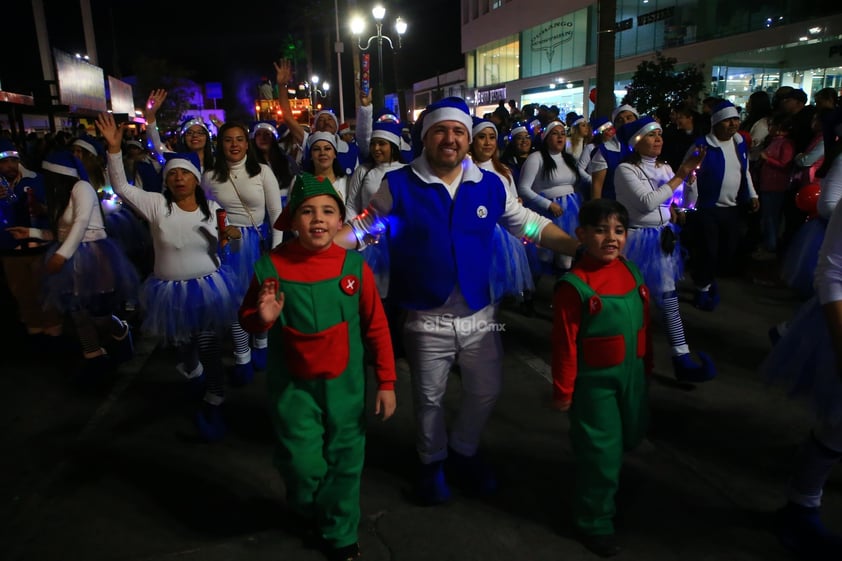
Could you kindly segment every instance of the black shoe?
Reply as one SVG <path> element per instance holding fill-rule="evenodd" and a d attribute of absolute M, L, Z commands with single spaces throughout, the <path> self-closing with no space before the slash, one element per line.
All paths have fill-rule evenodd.
<path fill-rule="evenodd" d="M 609 534 L 605 535 L 586 535 L 581 537 L 582 544 L 590 551 L 600 557 L 612 557 L 618 555 L 621 550 L 614 534 Z"/>
<path fill-rule="evenodd" d="M 494 471 L 483 459 L 480 455 L 465 456 L 448 447 L 448 455 L 445 467 L 448 478 L 452 478 L 453 482 L 460 487 L 467 495 L 483 497 L 493 495 L 498 489 L 499 485 Z"/>

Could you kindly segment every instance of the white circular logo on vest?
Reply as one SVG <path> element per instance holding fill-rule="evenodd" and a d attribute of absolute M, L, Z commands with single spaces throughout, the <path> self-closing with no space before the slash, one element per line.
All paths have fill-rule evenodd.
<path fill-rule="evenodd" d="M 476 213 L 479 218 L 484 218 L 488 216 L 488 210 L 484 205 L 480 205 L 477 209 Z"/>

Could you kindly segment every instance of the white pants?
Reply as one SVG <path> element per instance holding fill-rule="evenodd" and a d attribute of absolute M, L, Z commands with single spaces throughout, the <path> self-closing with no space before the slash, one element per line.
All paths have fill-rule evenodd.
<path fill-rule="evenodd" d="M 502 383 L 502 348 L 500 336 L 500 325 L 496 323 L 496 306 L 490 305 L 469 316 L 456 317 L 447 314 L 410 311 L 404 326 L 404 338 L 407 360 L 410 367 L 416 425 L 416 446 L 421 462 L 425 464 L 446 459 L 448 442 L 453 451 L 472 457 L 477 451 L 482 432 L 499 395 Z M 443 400 L 446 391 L 450 369 L 456 360 L 460 368 L 462 385 L 462 400 L 448 441 Z"/>

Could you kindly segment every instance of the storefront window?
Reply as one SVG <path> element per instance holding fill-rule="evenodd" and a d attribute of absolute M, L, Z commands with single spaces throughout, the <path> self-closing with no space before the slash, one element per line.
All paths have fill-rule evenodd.
<path fill-rule="evenodd" d="M 524 31 L 522 35 L 523 63 L 522 73 L 523 77 L 537 76 L 557 71 L 584 66 L 586 64 L 588 29 L 588 9 L 586 8 L 560 18 L 554 19 L 540 25 Z"/>
<path fill-rule="evenodd" d="M 478 87 L 502 83 L 519 79 L 519 42 L 516 34 L 500 40 L 490 43 L 477 50 L 476 86 Z"/>

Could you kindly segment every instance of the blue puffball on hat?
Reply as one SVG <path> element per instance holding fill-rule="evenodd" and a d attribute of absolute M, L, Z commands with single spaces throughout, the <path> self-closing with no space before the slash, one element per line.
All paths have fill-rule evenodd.
<path fill-rule="evenodd" d="M 613 121 L 607 117 L 603 116 L 593 117 L 590 121 L 590 125 L 593 131 L 593 135 L 601 134 L 607 130 L 614 127 Z"/>
<path fill-rule="evenodd" d="M 472 119 L 473 125 L 471 129 L 472 138 L 479 134 L 483 130 L 487 128 L 492 129 L 496 132 L 496 126 L 490 121 L 486 119 L 481 118 L 474 116 Z"/>
<path fill-rule="evenodd" d="M 256 132 L 260 130 L 264 130 L 272 134 L 277 141 L 280 137 L 276 124 L 270 121 L 258 121 L 252 126 L 249 134 L 249 138 L 254 139 Z"/>
<path fill-rule="evenodd" d="M 162 171 L 162 176 L 164 180 L 171 169 L 183 169 L 193 174 L 197 179 L 201 183 L 201 174 L 200 170 L 201 166 L 198 155 L 194 152 L 186 152 L 182 153 L 170 152 L 163 153 L 166 161 Z"/>
<path fill-rule="evenodd" d="M 739 118 L 739 114 L 734 104 L 729 101 L 725 100 L 715 105 L 711 114 L 711 125 L 714 125 L 726 119 L 735 118 Z"/>
<path fill-rule="evenodd" d="M 0 160 L 8 158 L 13 158 L 20 159 L 20 155 L 17 148 L 14 143 L 10 140 L 6 138 L 0 138 Z"/>
<path fill-rule="evenodd" d="M 104 158 L 106 154 L 104 144 L 98 139 L 88 134 L 83 134 L 72 142 L 72 146 L 76 146 L 95 156 L 102 157 Z"/>
<path fill-rule="evenodd" d="M 647 134 L 654 130 L 662 130 L 661 126 L 655 119 L 650 116 L 644 116 L 644 117 L 632 122 L 626 124 L 620 127 L 618 131 L 618 135 L 623 145 L 627 146 L 630 150 L 634 148 L 637 143 Z"/>
<path fill-rule="evenodd" d="M 445 121 L 456 121 L 464 125 L 468 133 L 468 140 L 472 141 L 472 135 L 473 121 L 469 109 L 465 100 L 459 97 L 452 96 L 445 98 L 427 106 L 426 113 L 424 117 L 420 136 L 422 140 L 430 128 L 436 124 Z"/>
<path fill-rule="evenodd" d="M 63 149 L 54 151 L 47 156 L 42 163 L 42 170 L 46 172 L 51 172 L 60 175 L 74 178 L 84 181 L 89 181 L 89 176 L 81 160 L 74 156 L 69 150 Z"/>
<path fill-rule="evenodd" d="M 371 139 L 379 138 L 389 141 L 399 148 L 401 145 L 402 131 L 402 127 L 400 123 L 392 121 L 381 121 L 373 123 L 372 128 Z"/>

